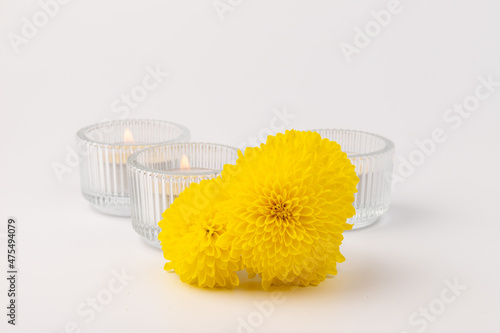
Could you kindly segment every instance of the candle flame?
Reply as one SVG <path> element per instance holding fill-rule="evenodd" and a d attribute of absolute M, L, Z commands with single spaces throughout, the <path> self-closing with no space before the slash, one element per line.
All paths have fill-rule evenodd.
<path fill-rule="evenodd" d="M 134 140 L 133 136 L 131 132 L 128 128 L 125 128 L 124 135 L 124 142 L 127 143 L 133 143 L 134 141 Z"/>
<path fill-rule="evenodd" d="M 183 155 L 181 159 L 180 168 L 181 170 L 190 169 L 190 166 L 188 157 L 184 154 Z"/>

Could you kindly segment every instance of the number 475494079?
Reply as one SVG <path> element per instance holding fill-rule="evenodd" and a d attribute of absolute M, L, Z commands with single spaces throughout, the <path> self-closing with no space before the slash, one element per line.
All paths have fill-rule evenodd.
<path fill-rule="evenodd" d="M 15 220 L 11 219 L 9 219 L 8 224 L 8 236 L 7 234 L 8 240 L 8 246 L 7 253 L 8 265 L 9 269 L 15 269 L 15 263 L 16 259 L 15 255 L 16 251 L 16 241 L 15 236 L 16 232 L 15 227 Z"/>

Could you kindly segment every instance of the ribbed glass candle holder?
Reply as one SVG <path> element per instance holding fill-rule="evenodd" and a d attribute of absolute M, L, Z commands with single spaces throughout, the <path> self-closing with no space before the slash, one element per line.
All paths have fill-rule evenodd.
<path fill-rule="evenodd" d="M 152 120 L 121 120 L 96 124 L 82 129 L 77 134 L 77 145 L 79 154 L 81 158 L 80 170 L 82 194 L 95 208 L 104 213 L 122 216 L 130 216 L 130 207 L 129 188 L 126 167 L 127 160 L 130 155 L 139 150 L 163 143 L 180 142 L 189 141 L 190 135 L 188 129 L 183 126 L 166 121 Z"/>
<path fill-rule="evenodd" d="M 134 153 L 129 159 L 127 164 L 131 191 L 131 213 L 133 229 L 151 245 L 159 247 L 160 243 L 158 237 L 160 230 L 158 223 L 162 218 L 162 214 L 172 203 L 178 197 L 180 193 L 192 183 L 219 176 L 225 164 L 235 164 L 237 157 L 237 148 L 217 144 L 203 143 L 177 143 L 157 146 Z"/>
<path fill-rule="evenodd" d="M 373 223 L 388 210 L 391 192 L 391 177 L 393 168 L 394 154 L 394 144 L 388 139 L 378 135 L 360 131 L 332 129 L 314 130 L 323 137 L 338 143 L 351 161 L 360 180 L 357 187 L 358 192 L 355 195 L 354 206 L 357 214 L 346 222 L 350 223 L 354 223 L 353 229 L 365 227 Z"/>

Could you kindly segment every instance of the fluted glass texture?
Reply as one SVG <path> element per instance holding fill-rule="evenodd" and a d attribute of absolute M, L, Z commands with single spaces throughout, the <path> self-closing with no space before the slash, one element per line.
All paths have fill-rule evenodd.
<path fill-rule="evenodd" d="M 394 144 L 388 139 L 378 135 L 359 131 L 349 130 L 327 129 L 316 130 L 323 138 L 327 138 L 338 143 L 351 161 L 360 180 L 357 187 L 358 192 L 355 195 L 354 206 L 356 210 L 356 215 L 347 221 L 354 224 L 353 229 L 364 227 L 373 223 L 388 210 L 390 201 L 391 189 L 391 178 L 393 169 L 394 155 Z"/>
<path fill-rule="evenodd" d="M 237 157 L 237 148 L 217 144 L 203 143 L 177 143 L 157 146 L 137 152 L 130 157 L 127 164 L 131 191 L 131 214 L 133 229 L 151 245 L 159 247 L 158 235 L 160 231 L 158 223 L 162 218 L 162 213 L 166 210 L 185 188 L 194 182 L 198 183 L 205 179 L 210 179 L 219 176 L 225 164 L 235 164 Z"/>
<path fill-rule="evenodd" d="M 109 214 L 123 216 L 130 216 L 130 202 L 126 163 L 129 156 L 139 150 L 163 143 L 180 142 L 189 141 L 190 135 L 188 129 L 183 126 L 165 121 L 153 120 L 131 120 L 108 121 L 81 129 L 77 134 L 77 148 L 81 159 L 80 170 L 82 194 L 92 205 L 100 211 Z"/>

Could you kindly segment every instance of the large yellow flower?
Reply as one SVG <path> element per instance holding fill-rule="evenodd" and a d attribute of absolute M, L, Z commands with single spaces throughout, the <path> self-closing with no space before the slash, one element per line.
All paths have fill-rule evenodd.
<path fill-rule="evenodd" d="M 225 192 L 228 198 L 224 203 L 223 212 L 220 216 L 228 220 L 227 230 L 218 240 L 217 245 L 225 249 L 230 249 L 233 260 L 240 258 L 251 277 L 258 273 L 262 278 L 262 286 L 267 289 L 271 285 L 285 284 L 316 285 L 325 279 L 327 274 L 336 274 L 336 263 L 346 260 L 338 250 L 343 238 L 342 231 L 351 229 L 352 225 L 346 223 L 346 219 L 351 217 L 356 213 L 352 205 L 358 178 L 350 161 L 337 143 L 321 137 L 318 133 L 291 130 L 283 134 L 268 137 L 267 142 L 259 147 L 246 149 L 244 155 L 240 152 L 236 165 L 226 165 L 222 173 Z"/>
<path fill-rule="evenodd" d="M 231 288 L 238 285 L 239 281 L 235 272 L 241 269 L 239 259 L 230 258 L 229 249 L 221 249 L 216 243 L 217 239 L 226 231 L 226 221 L 224 217 L 219 215 L 219 208 L 225 197 L 224 192 L 220 191 L 220 178 L 202 181 L 198 184 L 194 183 L 184 191 L 162 215 L 163 219 L 158 223 L 162 230 L 158 237 L 161 243 L 165 259 L 170 260 L 165 266 L 166 270 L 174 269 L 182 281 L 202 287 L 222 287 Z"/>

